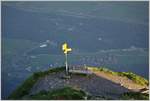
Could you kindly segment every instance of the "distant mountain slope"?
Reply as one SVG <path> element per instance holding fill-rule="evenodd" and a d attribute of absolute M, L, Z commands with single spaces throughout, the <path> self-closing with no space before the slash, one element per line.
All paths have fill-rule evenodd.
<path fill-rule="evenodd" d="M 127 48 L 133 46 L 137 47 L 148 48 L 148 25 L 124 22 L 115 20 L 99 18 L 94 18 L 88 17 L 88 16 L 84 18 L 80 17 L 76 17 L 75 15 L 69 16 L 71 15 L 63 11 L 61 12 L 54 12 L 54 11 L 50 13 L 36 12 L 26 11 L 16 8 L 9 6 L 2 5 L 2 37 L 16 38 L 32 40 L 40 42 L 46 40 L 50 40 L 55 41 L 58 45 L 59 46 L 65 41 L 69 42 L 69 43 L 73 47 L 77 49 L 89 52 L 93 52 L 97 51 L 101 49 L 120 48 Z M 102 12 L 97 12 L 100 13 Z"/>

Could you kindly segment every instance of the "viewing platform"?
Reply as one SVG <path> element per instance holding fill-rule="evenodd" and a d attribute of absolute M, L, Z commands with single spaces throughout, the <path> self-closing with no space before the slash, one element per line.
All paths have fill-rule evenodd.
<path fill-rule="evenodd" d="M 79 67 L 69 67 L 69 73 L 84 74 L 89 75 L 93 74 L 91 71 L 86 68 L 86 66 L 81 67 L 83 66 Z"/>

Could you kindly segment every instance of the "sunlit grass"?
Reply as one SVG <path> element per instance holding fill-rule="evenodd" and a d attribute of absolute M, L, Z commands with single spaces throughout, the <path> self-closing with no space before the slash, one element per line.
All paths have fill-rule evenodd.
<path fill-rule="evenodd" d="M 148 87 L 149 83 L 148 80 L 147 80 L 144 78 L 131 72 L 115 72 L 108 69 L 104 67 L 86 67 L 90 70 L 95 71 L 101 71 L 112 74 L 113 75 L 123 76 L 128 78 L 135 82 L 136 83 L 142 85 L 142 86 L 147 85 Z"/>

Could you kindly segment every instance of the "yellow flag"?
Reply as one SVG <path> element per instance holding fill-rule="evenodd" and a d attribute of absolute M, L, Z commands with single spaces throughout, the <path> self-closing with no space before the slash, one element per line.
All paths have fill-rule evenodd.
<path fill-rule="evenodd" d="M 67 49 L 68 52 L 73 50 L 70 48 Z"/>
<path fill-rule="evenodd" d="M 66 50 L 67 48 L 67 43 L 64 43 L 62 46 L 62 50 Z"/>
<path fill-rule="evenodd" d="M 72 51 L 72 49 L 67 47 L 67 43 L 65 43 L 62 45 L 62 49 L 64 52 L 64 54 L 66 54 L 71 51 Z"/>

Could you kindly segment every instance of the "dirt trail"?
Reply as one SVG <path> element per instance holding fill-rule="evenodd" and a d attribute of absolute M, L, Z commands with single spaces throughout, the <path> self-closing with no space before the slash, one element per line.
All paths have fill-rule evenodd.
<path fill-rule="evenodd" d="M 126 77 L 125 77 L 114 75 L 104 72 L 100 71 L 102 72 L 92 72 L 94 73 L 98 76 L 102 77 L 115 83 L 119 84 L 124 87 L 133 91 L 137 91 L 136 92 L 140 90 L 141 89 L 145 88 L 148 86 L 143 86 L 136 83 Z"/>

